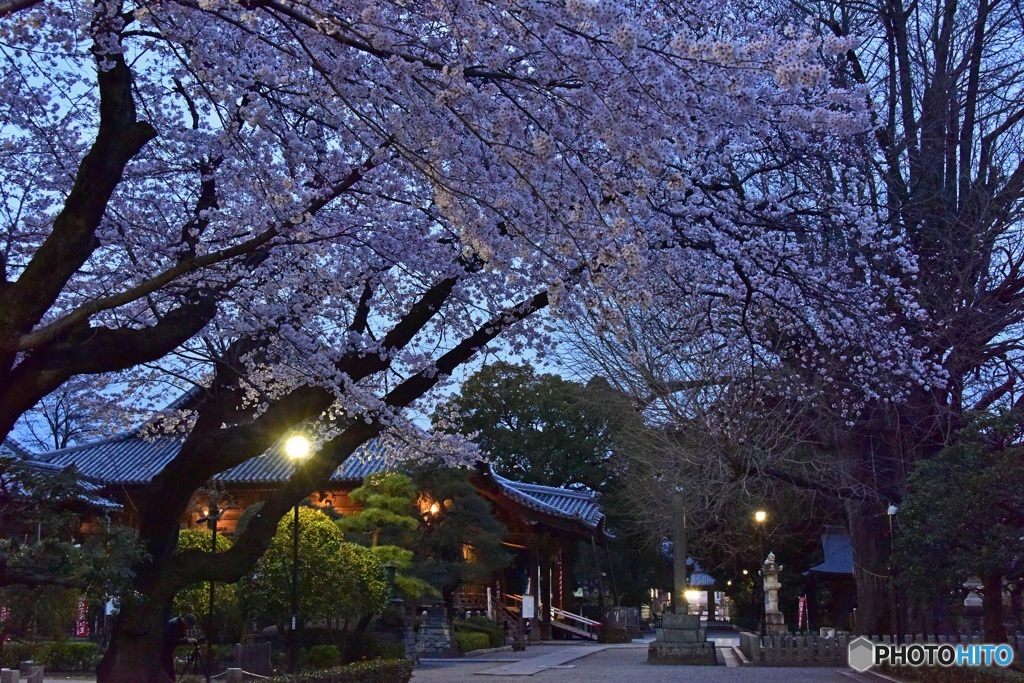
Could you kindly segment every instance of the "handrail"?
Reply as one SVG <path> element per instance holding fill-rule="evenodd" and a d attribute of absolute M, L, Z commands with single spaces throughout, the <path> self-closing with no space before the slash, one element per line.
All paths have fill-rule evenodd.
<path fill-rule="evenodd" d="M 551 609 L 552 615 L 565 620 L 570 620 L 579 622 L 588 626 L 597 627 L 602 627 L 602 622 L 590 619 L 558 608 L 552 607 Z M 505 596 L 518 604 L 522 602 L 522 595 L 506 593 Z"/>
<path fill-rule="evenodd" d="M 594 626 L 598 627 L 602 626 L 602 622 L 594 620 L 557 608 L 552 607 L 551 610 L 553 615 L 563 619 L 576 621 L 590 626 Z"/>

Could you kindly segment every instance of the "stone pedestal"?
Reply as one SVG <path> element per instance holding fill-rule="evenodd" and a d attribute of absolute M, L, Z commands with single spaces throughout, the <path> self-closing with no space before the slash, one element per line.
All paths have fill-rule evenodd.
<path fill-rule="evenodd" d="M 43 683 L 44 679 L 44 669 L 43 665 L 34 663 L 33 661 L 22 661 L 20 664 L 20 674 L 24 683 Z"/>
<path fill-rule="evenodd" d="M 403 633 L 403 640 L 405 656 L 406 658 L 413 659 L 417 656 L 417 647 L 416 634 L 412 627 L 406 626 Z"/>
<path fill-rule="evenodd" d="M 3 668 L 4 669 L 0 669 L 0 683 L 20 683 L 20 670 Z"/>
<path fill-rule="evenodd" d="M 648 664 L 717 665 L 714 643 L 706 640 L 706 629 L 700 628 L 700 616 L 669 613 L 664 613 L 662 621 L 662 628 L 656 629 L 656 639 L 649 645 L 648 656 Z"/>
<path fill-rule="evenodd" d="M 444 657 L 457 656 L 458 652 L 453 646 L 452 632 L 446 616 L 444 607 L 437 607 L 429 609 L 425 620 L 420 626 L 416 649 L 419 657 Z"/>

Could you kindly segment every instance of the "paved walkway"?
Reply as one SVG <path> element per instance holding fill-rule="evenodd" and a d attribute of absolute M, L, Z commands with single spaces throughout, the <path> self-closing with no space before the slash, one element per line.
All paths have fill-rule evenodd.
<path fill-rule="evenodd" d="M 739 642 L 736 636 L 711 636 L 718 646 L 720 667 L 647 665 L 647 642 L 619 645 L 607 645 L 588 643 L 531 645 L 523 652 L 493 652 L 482 656 L 440 660 L 422 660 L 414 672 L 413 683 L 588 683 L 594 681 L 625 683 L 868 683 L 878 683 L 878 678 L 861 676 L 847 668 L 804 668 L 740 667 L 728 646 Z M 87 680 L 71 680 L 48 675 L 45 683 L 91 683 Z"/>
<path fill-rule="evenodd" d="M 847 668 L 792 668 L 720 666 L 716 667 L 648 665 L 647 660 L 647 643 L 625 645 L 532 645 L 524 652 L 493 653 L 480 658 L 467 657 L 460 660 L 425 660 L 415 669 L 412 683 L 576 683 L 603 681 L 629 683 L 771 683 L 851 683 L 868 681 Z"/>

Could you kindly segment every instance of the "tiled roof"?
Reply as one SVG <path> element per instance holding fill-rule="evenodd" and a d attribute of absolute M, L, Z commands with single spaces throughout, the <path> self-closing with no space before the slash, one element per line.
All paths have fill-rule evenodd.
<path fill-rule="evenodd" d="M 109 485 L 131 485 L 148 483 L 179 452 L 182 442 L 180 437 L 164 436 L 146 440 L 135 432 L 79 446 L 59 450 L 34 456 L 38 460 L 60 467 L 75 466 L 81 474 L 101 483 Z"/>
<path fill-rule="evenodd" d="M 78 491 L 75 497 L 89 507 L 104 510 L 116 510 L 123 507 L 104 496 L 101 484 L 84 476 L 75 469 L 76 480 Z M 68 466 L 43 461 L 27 451 L 11 439 L 5 439 L 0 445 L 0 457 L 13 457 L 19 459 L 34 470 L 50 474 L 57 474 L 65 470 Z"/>
<path fill-rule="evenodd" d="M 226 484 L 257 484 L 276 485 L 291 476 L 295 465 L 283 452 L 280 443 L 264 455 L 249 460 L 216 476 L 216 480 Z M 347 458 L 331 477 L 331 483 L 350 483 L 361 484 L 365 476 L 388 470 L 393 465 L 392 461 L 386 454 L 380 440 L 369 441 Z"/>
<path fill-rule="evenodd" d="M 11 438 L 5 438 L 0 444 L 0 457 L 12 457 L 22 459 L 27 459 L 31 457 L 31 454 Z"/>
<path fill-rule="evenodd" d="M 145 485 L 177 455 L 183 442 L 181 436 L 164 436 L 147 439 L 133 433 L 93 443 L 34 456 L 38 460 L 61 468 L 74 465 L 81 474 L 106 485 Z M 252 458 L 216 476 L 216 480 L 226 484 L 275 485 L 290 477 L 294 466 L 282 451 L 282 445 L 278 444 L 262 456 Z M 388 469 L 389 461 L 378 441 L 371 441 L 350 456 L 336 471 L 331 479 L 332 483 L 361 483 L 365 475 Z"/>
<path fill-rule="evenodd" d="M 688 585 L 692 586 L 701 587 L 713 586 L 715 583 L 715 579 L 709 574 L 703 571 L 699 571 L 688 575 L 687 580 Z"/>
<path fill-rule="evenodd" d="M 183 442 L 182 436 L 163 436 L 145 439 L 136 432 L 97 442 L 34 456 L 35 460 L 62 469 L 73 465 L 80 474 L 100 484 L 111 486 L 142 485 L 147 483 L 177 455 Z M 496 475 L 491 470 L 490 475 L 505 495 L 524 506 L 552 516 L 578 523 L 591 530 L 599 530 L 605 517 L 593 493 L 518 482 Z M 283 443 L 279 443 L 262 456 L 255 457 L 217 475 L 216 480 L 227 485 L 274 486 L 291 476 L 294 465 L 283 452 Z M 335 472 L 331 479 L 334 484 L 360 484 L 367 475 L 389 470 L 396 464 L 394 456 L 387 454 L 381 440 L 371 440 L 351 455 Z"/>
<path fill-rule="evenodd" d="M 501 488 L 506 495 L 527 507 L 548 514 L 577 521 L 589 528 L 596 530 L 605 517 L 594 493 L 518 482 L 499 476 L 490 468 L 489 475 Z"/>

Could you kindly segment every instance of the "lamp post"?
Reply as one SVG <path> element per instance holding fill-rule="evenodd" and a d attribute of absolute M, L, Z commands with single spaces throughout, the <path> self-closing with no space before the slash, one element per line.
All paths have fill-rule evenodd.
<path fill-rule="evenodd" d="M 758 577 L 757 582 L 757 593 L 760 597 L 758 608 L 759 629 L 761 637 L 765 636 L 766 607 L 764 603 L 764 576 L 763 572 L 764 552 L 764 527 L 768 516 L 766 510 L 760 509 L 754 512 L 754 520 L 757 525 L 759 541 Z"/>
<path fill-rule="evenodd" d="M 895 611 L 896 643 L 902 643 L 902 613 L 900 601 L 900 592 L 898 582 L 898 570 L 895 551 L 894 518 L 898 511 L 897 505 L 890 504 L 887 509 L 890 535 L 890 543 L 891 581 L 895 605 Z"/>
<path fill-rule="evenodd" d="M 289 670 L 292 675 L 296 675 L 298 671 L 298 651 L 299 647 L 298 632 L 298 593 L 299 531 L 299 505 L 297 501 L 294 507 L 293 542 L 292 589 L 291 614 L 291 642 Z M 285 454 L 294 462 L 296 472 L 302 461 L 309 455 L 310 447 L 309 441 L 305 436 L 296 434 L 288 438 L 284 445 Z"/>
<path fill-rule="evenodd" d="M 215 592 L 215 582 L 211 580 L 209 590 L 209 603 L 208 618 L 206 640 L 206 669 L 205 673 L 206 683 L 210 683 L 211 678 L 212 656 L 212 646 Z M 221 513 L 215 501 L 211 499 L 206 521 L 212 534 L 211 552 L 216 553 L 217 537 L 217 527 Z"/>

